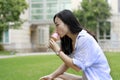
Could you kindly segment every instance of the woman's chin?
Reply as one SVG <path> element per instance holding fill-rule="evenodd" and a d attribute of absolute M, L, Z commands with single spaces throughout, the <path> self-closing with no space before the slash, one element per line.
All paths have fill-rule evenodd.
<path fill-rule="evenodd" d="M 66 35 L 61 35 L 60 38 L 62 38 Z"/>

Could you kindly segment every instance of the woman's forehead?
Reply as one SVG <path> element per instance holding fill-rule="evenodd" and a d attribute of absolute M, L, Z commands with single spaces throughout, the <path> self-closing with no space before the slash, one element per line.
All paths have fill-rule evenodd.
<path fill-rule="evenodd" d="M 61 19 L 58 17 L 55 18 L 55 23 L 61 22 Z"/>

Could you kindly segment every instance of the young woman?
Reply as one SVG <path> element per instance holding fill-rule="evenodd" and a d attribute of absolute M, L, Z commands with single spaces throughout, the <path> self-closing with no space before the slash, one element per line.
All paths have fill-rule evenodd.
<path fill-rule="evenodd" d="M 49 75 L 43 77 L 39 80 L 112 80 L 111 76 L 110 75 L 110 68 L 106 58 L 103 52 L 98 44 L 96 40 L 90 33 L 85 30 L 84 29 L 77 20 L 71 11 L 67 10 L 64 10 L 58 13 L 54 16 L 54 22 L 56 26 L 56 30 L 59 35 L 61 39 L 61 49 L 58 45 L 52 38 L 50 41 L 50 46 L 52 50 L 56 52 L 56 53 L 59 57 L 59 58 L 63 60 L 63 64 L 55 71 Z M 84 73 L 83 74 L 82 76 L 78 76 L 73 74 L 65 73 L 65 71 L 69 68 L 71 68 L 77 71 L 81 71 L 80 70 Z"/>

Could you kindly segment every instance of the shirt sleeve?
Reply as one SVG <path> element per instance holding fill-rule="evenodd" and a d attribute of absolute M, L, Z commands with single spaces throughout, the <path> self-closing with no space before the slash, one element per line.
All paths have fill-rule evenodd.
<path fill-rule="evenodd" d="M 97 58 L 98 58 L 99 48 L 97 42 L 91 37 L 93 36 L 82 36 L 84 37 L 80 37 L 77 41 L 77 43 L 74 55 L 73 60 L 73 64 L 77 65 L 77 66 L 83 70 L 86 70 L 84 69 L 94 64 L 95 63 Z"/>

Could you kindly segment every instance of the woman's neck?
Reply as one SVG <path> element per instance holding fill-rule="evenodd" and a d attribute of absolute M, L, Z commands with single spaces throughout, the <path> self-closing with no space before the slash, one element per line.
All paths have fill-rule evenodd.
<path fill-rule="evenodd" d="M 74 51 L 75 47 L 76 39 L 78 35 L 78 33 L 76 34 L 68 34 L 67 36 L 71 38 L 72 40 L 72 47 L 73 51 L 72 52 Z"/>
<path fill-rule="evenodd" d="M 78 33 L 77 34 L 73 34 L 69 33 L 71 34 L 66 35 L 71 38 L 73 42 L 75 42 L 77 37 Z"/>

